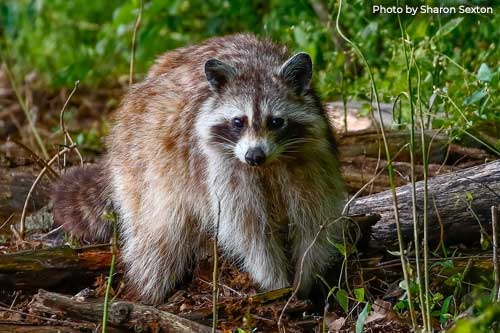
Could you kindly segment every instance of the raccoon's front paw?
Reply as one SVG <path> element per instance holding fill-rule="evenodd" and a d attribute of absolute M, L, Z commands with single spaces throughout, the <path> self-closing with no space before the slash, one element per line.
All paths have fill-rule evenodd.
<path fill-rule="evenodd" d="M 269 276 L 265 279 L 260 281 L 257 281 L 262 289 L 265 291 L 269 291 L 274 290 L 290 287 L 291 285 L 288 279 L 283 277 Z"/>

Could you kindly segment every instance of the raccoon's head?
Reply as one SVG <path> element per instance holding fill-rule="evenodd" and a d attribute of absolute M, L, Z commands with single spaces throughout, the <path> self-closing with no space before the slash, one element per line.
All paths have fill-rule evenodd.
<path fill-rule="evenodd" d="M 306 151 L 310 153 L 320 146 L 324 148 L 330 144 L 327 138 L 328 126 L 320 102 L 311 89 L 312 63 L 310 56 L 305 53 L 299 53 L 283 62 L 264 57 L 260 63 L 257 59 L 250 63 L 235 62 L 234 66 L 216 59 L 210 59 L 205 64 L 205 74 L 212 92 L 212 96 L 203 108 L 198 124 L 205 147 L 226 157 L 254 167 L 263 166 L 280 161 L 288 161 L 302 157 Z"/>

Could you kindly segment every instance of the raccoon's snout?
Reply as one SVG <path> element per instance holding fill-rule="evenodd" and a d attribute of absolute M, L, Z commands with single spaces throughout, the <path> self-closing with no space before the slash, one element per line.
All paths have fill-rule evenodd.
<path fill-rule="evenodd" d="M 266 158 L 266 156 L 264 152 L 261 148 L 257 147 L 258 148 L 251 148 L 247 151 L 245 155 L 245 159 L 248 164 L 252 166 L 257 166 L 261 165 L 265 162 Z"/>

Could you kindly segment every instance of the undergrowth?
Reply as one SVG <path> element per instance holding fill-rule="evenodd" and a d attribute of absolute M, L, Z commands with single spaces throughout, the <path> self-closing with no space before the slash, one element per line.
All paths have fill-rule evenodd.
<path fill-rule="evenodd" d="M 134 46 L 130 48 L 130 36 L 136 28 L 139 0 L 117 1 L 7 0 L 0 3 L 0 34 L 1 56 L 16 78 L 26 78 L 29 74 L 36 73 L 38 89 L 57 89 L 71 86 L 79 79 L 84 86 L 94 89 L 122 81 L 133 57 L 129 80 L 133 80 L 134 67 L 138 80 L 158 55 L 165 51 L 217 35 L 247 31 L 270 37 L 291 47 L 311 54 L 316 67 L 316 79 L 320 93 L 327 100 L 366 101 L 366 112 L 380 111 L 380 102 L 392 103 L 395 111 L 393 127 L 411 131 L 411 153 L 419 131 L 436 128 L 449 134 L 450 140 L 463 141 L 473 146 L 480 146 L 499 156 L 500 146 L 500 110 L 498 92 L 500 70 L 498 66 L 500 15 L 445 15 L 409 16 L 373 15 L 370 4 L 359 0 L 346 4 L 332 0 L 322 1 L 328 22 L 320 19 L 313 1 L 284 0 L 280 1 L 158 0 L 145 1 L 141 21 L 141 28 L 134 37 Z M 406 246 L 400 237 L 399 250 L 391 253 L 400 259 L 403 273 L 398 285 L 405 291 L 393 305 L 394 312 L 411 317 L 413 328 L 431 332 L 438 325 L 443 331 L 453 325 L 450 332 L 493 332 L 499 329 L 500 306 L 491 295 L 492 276 L 485 275 L 477 279 L 470 279 L 470 264 L 461 270 L 454 265 L 454 254 L 444 246 L 437 251 L 429 251 L 424 235 L 423 248 L 416 229 L 412 246 Z M 356 318 L 355 332 L 362 332 L 364 322 L 376 301 L 369 295 L 368 286 L 350 286 L 347 270 L 350 259 L 357 251 L 354 245 L 334 243 L 345 260 L 342 268 L 345 275 L 335 287 L 322 280 L 329 291 L 326 300 L 333 300 L 346 315 Z M 108 130 L 104 128 L 81 133 L 76 136 L 76 144 L 97 151 L 102 150 L 101 135 Z M 386 151 L 396 216 L 398 211 L 391 157 L 387 148 Z M 430 270 L 444 281 L 440 286 L 432 285 L 429 276 Z M 426 168 L 426 156 L 424 148 L 422 159 Z M 410 254 L 416 257 L 412 264 Z"/>

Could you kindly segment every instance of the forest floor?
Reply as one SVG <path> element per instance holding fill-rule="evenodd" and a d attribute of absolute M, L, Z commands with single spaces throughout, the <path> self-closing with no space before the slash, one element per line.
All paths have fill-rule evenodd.
<path fill-rule="evenodd" d="M 52 232 L 49 198 L 50 185 L 57 177 L 49 172 L 38 185 L 27 205 L 28 218 L 25 237 L 21 239 L 11 227 L 19 222 L 27 193 L 48 159 L 44 157 L 35 137 L 32 126 L 28 123 L 16 95 L 0 70 L 0 185 L 5 185 L 0 193 L 0 244 L 0 281 L 4 283 L 0 289 L 0 332 L 50 332 L 51 326 L 58 326 L 60 331 L 93 331 L 100 327 L 100 317 L 90 320 L 58 311 L 41 310 L 34 305 L 38 287 L 45 289 L 87 299 L 104 297 L 111 255 L 107 250 L 97 269 L 90 269 L 64 277 L 57 262 L 46 261 L 38 268 L 23 266 L 24 260 L 12 261 L 13 255 L 29 251 L 28 256 L 40 250 L 75 244 L 60 231 Z M 338 288 L 324 288 L 332 290 L 325 305 L 326 295 L 312 300 L 293 300 L 284 308 L 291 294 L 290 290 L 261 295 L 247 276 L 228 260 L 221 257 L 219 279 L 218 328 L 229 332 L 237 329 L 241 332 L 276 332 L 279 318 L 283 314 L 282 322 L 287 332 L 352 332 L 360 325 L 368 332 L 411 332 L 411 323 L 403 285 L 400 261 L 390 249 L 382 248 L 365 250 L 361 243 L 351 254 L 347 262 L 341 260 L 333 275 L 325 278 L 325 283 Z M 491 275 L 492 265 L 488 264 L 491 251 L 481 249 L 481 239 L 476 239 L 467 244 L 455 244 L 433 248 L 431 288 L 433 292 L 432 324 L 436 330 L 446 330 L 466 309 L 460 300 L 487 276 Z M 124 87 L 95 89 L 79 88 L 69 102 L 64 118 L 64 123 L 87 163 L 92 162 L 104 151 L 103 137 L 108 132 L 110 117 L 119 104 Z M 359 115 L 359 105 L 350 103 L 347 115 L 349 133 L 340 135 L 343 169 L 351 195 L 361 188 L 369 177 L 377 173 L 384 164 L 380 159 L 380 144 L 366 144 L 366 135 L 374 133 L 373 120 Z M 212 288 L 213 258 L 209 257 L 195 266 L 191 275 L 158 309 L 210 326 L 212 322 Z M 60 125 L 61 110 L 71 91 L 48 92 L 25 86 L 19 89 L 31 112 L 33 121 L 49 157 L 55 156 L 65 143 Z M 484 163 L 496 158 L 478 146 L 457 145 L 435 132 L 432 136 L 441 140 L 432 153 L 431 168 L 436 175 Z M 119 263 L 109 295 L 121 300 L 132 300 L 125 290 Z M 403 152 L 397 159 L 397 185 L 409 183 L 408 153 Z M 338 102 L 329 106 L 329 112 L 337 126 L 339 133 L 343 131 L 344 113 Z M 62 170 L 63 164 L 78 165 L 80 158 L 72 151 L 66 158 L 57 160 L 52 166 L 56 174 Z M 373 185 L 364 190 L 363 194 L 375 193 L 387 189 L 390 181 L 382 174 Z M 360 321 L 367 303 L 371 304 L 372 311 Z M 16 280 L 17 276 L 32 277 L 31 282 Z M 397 151 L 405 145 L 401 143 L 393 148 Z M 85 248 L 91 245 L 81 243 L 76 246 Z M 365 149 L 361 152 L 353 148 L 361 146 Z M 152 323 L 147 329 L 156 331 Z M 110 332 L 121 330 L 111 327 Z M 62 274 L 58 279 L 53 275 Z"/>

